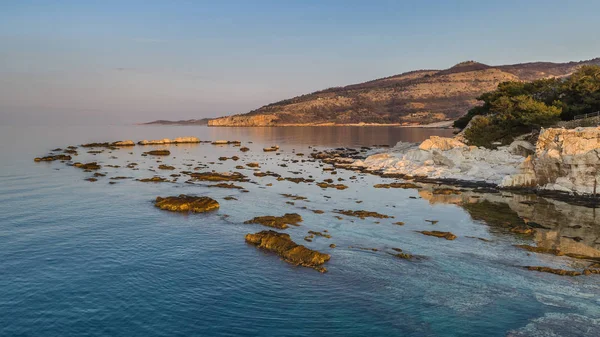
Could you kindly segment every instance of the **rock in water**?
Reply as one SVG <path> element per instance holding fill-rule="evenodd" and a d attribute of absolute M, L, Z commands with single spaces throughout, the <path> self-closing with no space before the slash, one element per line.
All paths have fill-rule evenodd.
<path fill-rule="evenodd" d="M 72 159 L 72 157 L 68 155 L 58 154 L 60 155 L 51 155 L 43 157 L 38 157 L 34 158 L 35 163 L 36 162 L 47 161 L 64 160 L 67 161 Z"/>
<path fill-rule="evenodd" d="M 217 201 L 209 197 L 199 197 L 184 195 L 174 196 L 164 198 L 160 197 L 156 197 L 155 206 L 161 209 L 176 212 L 187 212 L 202 213 L 218 209 L 220 206 Z"/>
<path fill-rule="evenodd" d="M 457 236 L 450 232 L 434 231 L 418 231 L 421 233 L 425 235 L 432 236 L 440 238 L 444 238 L 447 240 L 453 240 L 457 238 Z"/>
<path fill-rule="evenodd" d="M 156 140 L 143 140 L 138 142 L 139 145 L 155 145 L 176 144 L 197 143 L 198 143 L 202 142 L 196 137 L 177 137 L 179 138 L 172 139 L 164 138 L 166 139 Z"/>
<path fill-rule="evenodd" d="M 318 252 L 297 244 L 291 240 L 290 235 L 269 230 L 252 234 L 248 233 L 245 237 L 245 241 L 258 247 L 275 253 L 281 257 L 285 261 L 291 264 L 313 268 L 321 272 L 326 272 L 327 270 L 322 265 L 330 259 L 330 255 Z"/>
<path fill-rule="evenodd" d="M 144 152 L 144 154 L 156 156 L 166 155 L 170 155 L 170 151 L 168 150 L 151 150 L 153 151 Z"/>
<path fill-rule="evenodd" d="M 281 229 L 288 228 L 288 225 L 293 225 L 298 226 L 298 222 L 302 222 L 302 218 L 299 214 L 293 213 L 286 213 L 285 215 L 280 217 L 274 216 L 264 216 L 256 217 L 243 223 L 248 224 L 261 224 L 265 226 Z"/>

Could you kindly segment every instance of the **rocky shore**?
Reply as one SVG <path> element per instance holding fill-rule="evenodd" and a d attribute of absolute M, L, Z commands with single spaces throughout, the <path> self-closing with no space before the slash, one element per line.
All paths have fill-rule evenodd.
<path fill-rule="evenodd" d="M 356 160 L 346 166 L 369 171 L 375 171 L 385 174 L 414 179 L 451 180 L 480 183 L 501 188 L 534 189 L 567 193 L 575 195 L 594 196 L 600 192 L 597 185 L 600 180 L 600 127 L 590 127 L 573 129 L 551 128 L 542 130 L 535 144 L 519 139 L 508 146 L 499 147 L 495 150 L 466 145 L 459 137 L 447 138 L 433 136 L 420 144 L 400 143 L 387 151 L 371 155 L 364 159 Z"/>

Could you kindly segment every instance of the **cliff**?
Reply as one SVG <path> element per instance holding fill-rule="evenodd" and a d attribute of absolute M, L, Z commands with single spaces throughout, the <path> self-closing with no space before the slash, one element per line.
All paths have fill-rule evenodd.
<path fill-rule="evenodd" d="M 249 113 L 213 119 L 207 122 L 209 126 L 280 126 L 287 125 L 352 124 L 369 123 L 380 124 L 420 125 L 455 119 L 464 114 L 478 103 L 475 97 L 495 89 L 499 83 L 506 81 L 530 81 L 543 78 L 568 76 L 582 65 L 593 64 L 600 65 L 600 58 L 588 61 L 561 63 L 540 62 L 498 66 L 491 66 L 471 61 L 460 63 L 448 69 L 442 70 L 418 70 L 362 83 L 327 89 L 266 105 Z"/>
<path fill-rule="evenodd" d="M 535 153 L 527 157 L 519 167 L 520 172 L 503 180 L 502 185 L 508 187 L 536 186 L 546 189 L 585 194 L 594 194 L 600 192 L 600 148 L 600 127 L 589 127 L 587 128 L 565 129 L 552 128 L 542 130 L 536 145 Z"/>

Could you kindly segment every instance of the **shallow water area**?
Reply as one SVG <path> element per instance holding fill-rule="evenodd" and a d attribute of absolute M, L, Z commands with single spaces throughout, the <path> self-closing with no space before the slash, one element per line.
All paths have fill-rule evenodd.
<path fill-rule="evenodd" d="M 373 188 L 377 184 L 396 180 L 345 170 L 324 171 L 329 165 L 309 158 L 314 149 L 392 145 L 399 141 L 420 141 L 431 135 L 451 136 L 451 130 L 415 129 L 386 127 L 236 128 L 119 126 L 107 127 L 0 127 L 0 131 L 0 215 L 0 313 L 0 335 L 121 336 L 188 335 L 308 336 L 321 335 L 344 336 L 535 336 L 539 335 L 584 336 L 600 335 L 600 275 L 570 277 L 525 270 L 522 266 L 543 266 L 580 271 L 594 263 L 588 259 L 529 252 L 514 245 L 536 246 L 600 259 L 600 225 L 594 209 L 527 195 L 477 193 L 467 189 L 456 195 L 438 195 L 431 192 L 439 186 L 422 184 L 421 189 Z M 304 221 L 281 231 L 289 234 L 296 243 L 331 255 L 326 274 L 288 264 L 272 254 L 245 243 L 244 235 L 272 228 L 243 222 L 260 215 L 278 215 L 298 212 Z M 127 147 L 114 150 L 78 148 L 72 162 L 98 162 L 103 168 L 90 173 L 57 161 L 34 163 L 33 158 L 70 145 L 93 142 L 171 138 L 192 135 L 203 140 L 239 140 L 251 150 L 243 153 L 234 145 L 191 144 Z M 155 197 L 183 194 L 209 196 L 220 202 L 219 210 L 201 214 L 180 214 L 159 210 L 152 205 Z M 233 182 L 248 191 L 211 187 L 214 183 L 189 180 L 183 171 L 212 172 L 241 172 L 250 182 Z M 339 214 L 339 210 L 365 210 L 384 214 L 391 218 L 361 218 Z M 510 231 L 506 223 L 536 223 L 535 234 L 524 235 Z M 315 179 L 308 183 L 253 176 L 256 171 L 272 171 L 284 177 Z M 432 230 L 452 232 L 458 237 L 451 241 L 418 233 Z M 349 187 L 343 190 L 316 186 L 326 178 Z M 142 156 L 143 152 L 168 148 L 170 156 Z M 166 177 L 170 182 L 146 183 L 135 180 L 156 176 Z M 317 236 L 305 242 L 308 231 L 326 231 L 332 238 Z M 413 259 L 398 259 L 394 247 L 413 255 Z M 85 181 L 96 173 L 107 174 L 94 182 Z M 264 147 L 279 145 L 278 152 L 262 152 Z M 175 166 L 175 170 L 158 170 L 160 164 Z M 307 197 L 296 201 L 281 194 Z M 258 162 L 261 168 L 246 167 L 249 162 Z M 240 160 L 218 160 L 238 156 Z"/>

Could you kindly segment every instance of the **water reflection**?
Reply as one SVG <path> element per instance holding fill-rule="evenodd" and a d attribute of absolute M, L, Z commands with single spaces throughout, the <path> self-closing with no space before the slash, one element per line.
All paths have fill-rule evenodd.
<path fill-rule="evenodd" d="M 506 192 L 498 193 L 478 193 L 468 190 L 463 190 L 461 194 L 443 195 L 432 193 L 432 187 L 426 187 L 418 192 L 421 197 L 433 204 L 445 203 L 458 205 L 467 211 L 474 220 L 483 221 L 493 229 L 507 229 L 503 233 L 510 232 L 519 234 L 524 232 L 510 229 L 518 228 L 532 228 L 532 234 L 529 238 L 538 246 L 550 250 L 557 250 L 566 255 L 600 258 L 600 216 L 595 208 L 573 205 L 560 201 L 532 195 L 515 194 Z"/>
<path fill-rule="evenodd" d="M 449 129 L 406 128 L 394 127 L 355 127 L 350 126 L 346 127 L 262 127 L 244 128 L 240 127 L 206 128 L 211 138 L 226 137 L 233 139 L 250 139 L 281 144 L 289 143 L 302 145 L 337 146 L 351 146 L 394 145 L 399 141 L 410 142 L 420 142 L 432 135 L 447 137 L 453 136 L 453 130 Z"/>

